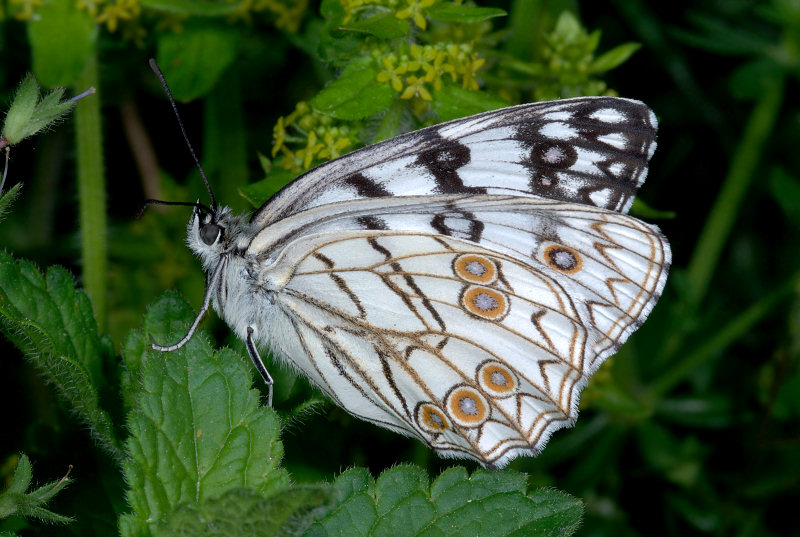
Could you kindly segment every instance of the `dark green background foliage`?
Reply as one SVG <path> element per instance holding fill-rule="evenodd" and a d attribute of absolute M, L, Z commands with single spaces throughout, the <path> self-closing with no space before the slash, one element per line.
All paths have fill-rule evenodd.
<path fill-rule="evenodd" d="M 799 535 L 796 510 L 800 497 L 800 141 L 800 4 L 797 0 L 656 2 L 485 1 L 477 8 L 419 0 L 347 10 L 358 2 L 331 0 L 306 5 L 293 1 L 97 0 L 76 4 L 71 0 L 5 2 L 0 23 L 0 97 L 8 105 L 26 72 L 34 72 L 45 90 L 67 85 L 67 96 L 96 85 L 97 93 L 80 101 L 66 121 L 12 148 L 9 182 L 18 198 L 0 198 L 0 346 L 0 407 L 3 413 L 0 457 L 0 534 L 147 535 L 471 535 L 571 535 L 594 536 Z M 472 463 L 441 460 L 421 444 L 349 417 L 285 368 L 273 364 L 276 412 L 263 408 L 264 394 L 242 346 L 213 314 L 186 349 L 162 356 L 147 352 L 149 337 L 170 342 L 184 332 L 203 296 L 203 272 L 183 244 L 188 208 L 151 208 L 137 221 L 143 199 L 206 200 L 206 195 L 147 59 L 154 55 L 161 63 L 218 199 L 238 210 L 251 210 L 306 167 L 373 141 L 439 121 L 519 102 L 612 92 L 648 102 L 660 120 L 659 147 L 633 213 L 660 226 L 672 243 L 674 262 L 666 290 L 648 321 L 589 382 L 575 429 L 557 432 L 541 457 L 515 460 L 507 471 L 487 473 Z"/>

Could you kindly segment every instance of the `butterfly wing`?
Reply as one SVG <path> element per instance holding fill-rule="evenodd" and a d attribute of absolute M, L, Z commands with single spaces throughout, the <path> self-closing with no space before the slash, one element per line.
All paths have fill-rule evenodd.
<path fill-rule="evenodd" d="M 337 202 L 378 197 L 447 194 L 503 194 L 519 196 L 538 196 L 564 201 L 587 204 L 626 213 L 638 188 L 646 179 L 648 162 L 655 149 L 657 122 L 651 110 L 641 102 L 613 97 L 589 97 L 514 106 L 444 123 L 394 138 L 351 153 L 315 168 L 288 185 L 252 216 L 251 223 L 263 227 L 308 209 Z"/>
<path fill-rule="evenodd" d="M 530 198 L 487 196 L 435 196 L 411 201 L 401 198 L 382 200 L 383 209 L 362 210 L 373 201 L 350 203 L 348 213 L 319 223 L 285 247 L 259 280 L 279 282 L 268 339 L 273 350 L 296 365 L 345 409 L 359 417 L 423 440 L 443 456 L 472 457 L 487 465 L 502 466 L 515 456 L 540 452 L 553 431 L 575 421 L 579 393 L 591 374 L 644 320 L 663 289 L 670 258 L 668 245 L 658 230 L 629 216 L 589 206 Z M 358 223 L 366 215 L 384 220 L 387 228 L 402 224 L 402 229 L 364 229 Z M 449 233 L 443 233 L 430 222 L 449 222 Z M 481 221 L 480 236 L 470 226 Z"/>

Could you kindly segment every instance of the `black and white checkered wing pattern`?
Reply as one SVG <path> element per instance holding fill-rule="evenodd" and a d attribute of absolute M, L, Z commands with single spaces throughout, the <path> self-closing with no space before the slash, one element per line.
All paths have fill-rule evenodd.
<path fill-rule="evenodd" d="M 452 121 L 397 137 L 355 152 L 317 167 L 291 183 L 255 214 L 251 222 L 266 225 L 308 209 L 327 204 L 365 198 L 443 194 L 493 194 L 532 196 L 591 205 L 624 213 L 628 211 L 638 188 L 646 178 L 649 159 L 655 151 L 657 122 L 653 112 L 640 101 L 607 97 L 590 97 L 521 105 Z"/>

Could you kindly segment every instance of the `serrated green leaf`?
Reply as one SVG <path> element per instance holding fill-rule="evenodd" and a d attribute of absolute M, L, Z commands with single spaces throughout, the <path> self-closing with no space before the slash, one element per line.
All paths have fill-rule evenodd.
<path fill-rule="evenodd" d="M 298 174 L 279 168 L 273 168 L 266 178 L 260 181 L 239 188 L 239 192 L 253 207 L 258 208 L 266 202 L 282 188 L 296 178 Z"/>
<path fill-rule="evenodd" d="M 278 466 L 283 450 L 279 437 L 279 420 L 273 410 L 258 405 L 259 392 L 252 388 L 252 370 L 249 361 L 227 349 L 214 352 L 201 332 L 197 334 L 181 349 L 168 353 L 156 352 L 141 344 L 152 336 L 156 342 L 173 342 L 184 335 L 194 316 L 185 302 L 172 293 L 166 293 L 150 308 L 145 317 L 144 332 L 135 332 L 126 346 L 125 362 L 139 372 L 141 390 L 137 397 L 138 409 L 129 414 L 130 437 L 127 443 L 129 456 L 124 465 L 126 480 L 130 487 L 126 495 L 134 513 L 126 517 L 120 526 L 124 535 L 151 534 L 159 524 L 169 519 L 179 506 L 195 505 L 202 509 L 205 503 L 234 489 L 249 487 L 263 494 L 275 493 L 288 487 L 288 475 Z M 138 356 L 127 356 L 128 349 L 137 349 L 143 353 Z"/>
<path fill-rule="evenodd" d="M 313 107 L 322 112 L 338 119 L 351 120 L 361 119 L 375 115 L 387 109 L 395 99 L 397 93 L 387 84 L 377 81 L 378 70 L 371 57 L 364 57 L 351 62 L 344 70 L 338 78 L 330 83 L 309 102 Z"/>
<path fill-rule="evenodd" d="M 161 34 L 158 41 L 157 60 L 176 100 L 186 102 L 190 101 L 206 94 L 218 83 L 220 77 L 236 57 L 239 39 L 239 32 L 235 27 L 198 23 L 187 23 L 181 33 L 168 32 Z"/>
<path fill-rule="evenodd" d="M 148 8 L 157 11 L 190 15 L 213 17 L 230 15 L 241 11 L 243 1 L 228 1 L 224 0 L 210 1 L 184 0 L 140 0 L 141 7 Z"/>
<path fill-rule="evenodd" d="M 462 468 L 450 468 L 430 485 L 427 477 L 416 467 L 405 465 L 387 470 L 374 482 L 364 469 L 356 469 L 343 473 L 334 484 L 342 497 L 329 513 L 309 530 L 307 537 L 361 536 L 368 537 L 385 536 L 486 536 L 490 537 L 513 536 L 567 536 L 573 534 L 581 520 L 582 506 L 580 501 L 562 492 L 551 490 L 527 491 L 527 479 L 525 475 L 510 471 L 488 472 L 480 470 L 470 475 Z"/>
<path fill-rule="evenodd" d="M 74 86 L 94 49 L 97 33 L 97 29 L 91 14 L 86 10 L 76 9 L 73 0 L 51 0 L 38 7 L 36 11 L 37 16 L 28 22 L 28 35 L 33 57 L 33 71 L 45 87 Z"/>
<path fill-rule="evenodd" d="M 490 7 L 467 6 L 448 3 L 440 3 L 425 10 L 426 16 L 432 20 L 443 22 L 464 23 L 477 23 L 494 18 L 507 15 L 503 9 Z"/>
<path fill-rule="evenodd" d="M 361 32 L 385 39 L 394 39 L 408 36 L 410 32 L 410 25 L 407 19 L 399 19 L 392 13 L 381 13 L 365 19 L 338 27 L 343 30 Z"/>
<path fill-rule="evenodd" d="M 592 62 L 589 71 L 592 73 L 598 73 L 612 70 L 626 61 L 642 46 L 638 43 L 630 42 L 618 46 L 606 52 Z"/>
<path fill-rule="evenodd" d="M 108 387 L 103 371 L 105 362 L 111 360 L 112 352 L 110 341 L 99 336 L 90 301 L 84 291 L 75 288 L 71 275 L 62 267 L 51 267 L 44 276 L 29 261 L 15 261 L 9 253 L 2 251 L 0 255 L 0 330 L 32 361 L 47 380 L 56 386 L 58 392 L 89 427 L 94 436 L 112 457 L 121 459 L 121 450 L 110 416 L 99 404 L 99 393 Z"/>
<path fill-rule="evenodd" d="M 156 526 L 155 537 L 192 537 L 200 535 L 207 537 L 223 537 L 245 535 L 249 537 L 296 536 L 302 535 L 333 499 L 334 495 L 332 487 L 324 485 L 308 485 L 293 487 L 270 495 L 266 495 L 251 488 L 241 488 L 228 491 L 218 498 L 212 498 L 201 505 L 193 504 L 185 505 L 170 514 L 167 521 Z"/>
<path fill-rule="evenodd" d="M 446 121 L 504 107 L 508 105 L 504 100 L 482 91 L 467 90 L 453 84 L 444 84 L 442 88 L 433 92 L 434 99 L 431 104 L 441 120 Z"/>

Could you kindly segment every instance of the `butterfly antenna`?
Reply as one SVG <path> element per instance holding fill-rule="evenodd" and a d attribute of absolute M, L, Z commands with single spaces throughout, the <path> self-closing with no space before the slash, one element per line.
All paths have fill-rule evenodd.
<path fill-rule="evenodd" d="M 149 61 L 150 66 L 158 78 L 169 100 L 174 112 L 188 148 L 210 196 L 211 202 L 211 207 L 216 208 L 217 204 L 209 183 L 189 139 L 181 119 L 174 99 L 163 75 L 155 59 L 151 58 Z"/>
<path fill-rule="evenodd" d="M 168 205 L 189 206 L 194 207 L 198 210 L 206 212 L 208 214 L 213 214 L 214 211 L 209 207 L 199 202 L 163 201 L 165 200 L 147 199 L 135 217 L 139 219 L 147 208 L 151 205 Z"/>

